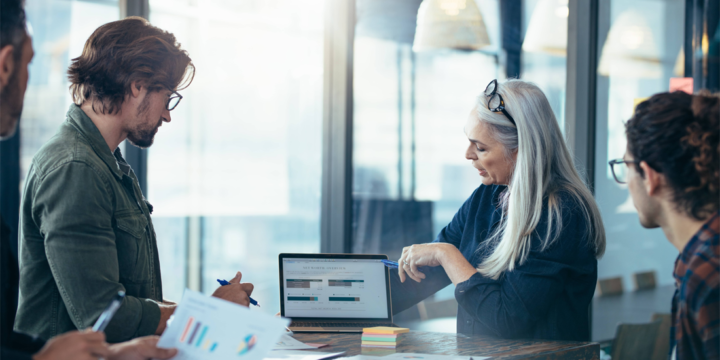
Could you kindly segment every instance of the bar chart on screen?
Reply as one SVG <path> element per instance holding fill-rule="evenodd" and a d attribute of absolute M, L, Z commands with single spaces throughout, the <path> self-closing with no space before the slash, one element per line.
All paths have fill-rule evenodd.
<path fill-rule="evenodd" d="M 257 312 L 235 304 L 188 290 L 186 290 L 182 300 L 158 343 L 158 347 L 167 348 L 178 348 L 178 353 L 173 360 L 199 360 L 228 359 L 232 357 L 240 357 L 246 360 L 260 360 L 273 348 L 285 331 L 288 320 Z"/>

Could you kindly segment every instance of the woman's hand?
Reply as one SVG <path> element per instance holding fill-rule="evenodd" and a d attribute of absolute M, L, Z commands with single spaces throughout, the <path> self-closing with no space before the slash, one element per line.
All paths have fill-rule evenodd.
<path fill-rule="evenodd" d="M 445 255 L 450 252 L 459 252 L 457 248 L 453 245 L 448 243 L 429 243 L 425 244 L 418 244 L 403 248 L 403 252 L 398 262 L 398 271 L 401 282 L 406 281 L 406 274 L 412 279 L 417 282 L 421 282 L 422 279 L 425 279 L 425 274 L 418 270 L 418 266 L 441 266 Z"/>

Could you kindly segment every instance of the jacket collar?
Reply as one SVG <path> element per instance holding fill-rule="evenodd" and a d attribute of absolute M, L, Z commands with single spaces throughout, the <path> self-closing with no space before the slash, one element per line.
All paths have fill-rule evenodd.
<path fill-rule="evenodd" d="M 67 121 L 82 134 L 91 146 L 96 154 L 103 160 L 114 175 L 121 180 L 124 174 L 120 169 L 116 157 L 111 151 L 105 140 L 97 127 L 92 121 L 78 105 L 71 104 L 67 114 Z M 119 153 L 119 148 L 115 151 Z"/>

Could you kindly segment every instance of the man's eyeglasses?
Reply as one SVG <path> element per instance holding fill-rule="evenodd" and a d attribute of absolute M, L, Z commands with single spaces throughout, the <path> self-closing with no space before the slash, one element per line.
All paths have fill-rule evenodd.
<path fill-rule="evenodd" d="M 484 92 L 485 96 L 488 98 L 487 107 L 490 111 L 497 113 L 501 112 L 511 121 L 513 125 L 517 126 L 515 121 L 509 113 L 505 109 L 505 104 L 503 99 L 501 95 L 497 91 L 498 85 L 496 79 L 490 82 L 486 88 Z"/>
<path fill-rule="evenodd" d="M 638 162 L 636 161 L 620 159 L 609 160 L 609 165 L 610 165 L 613 176 L 616 182 L 622 184 L 627 184 L 628 164 L 633 164 Z"/>
<path fill-rule="evenodd" d="M 182 99 L 184 97 L 175 91 L 173 91 L 168 99 L 166 106 L 167 110 L 171 111 L 175 108 L 176 108 L 179 103 Z"/>

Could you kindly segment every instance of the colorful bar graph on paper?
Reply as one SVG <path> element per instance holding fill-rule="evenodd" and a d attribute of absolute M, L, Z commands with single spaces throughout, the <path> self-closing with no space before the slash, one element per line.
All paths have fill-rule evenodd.
<path fill-rule="evenodd" d="M 201 325 L 201 322 L 196 322 L 191 335 L 188 341 L 188 344 L 192 344 L 195 337 Z"/>
<path fill-rule="evenodd" d="M 218 346 L 218 343 L 206 338 L 207 333 L 209 329 L 209 326 L 203 326 L 201 322 L 196 320 L 192 317 L 190 317 L 187 322 L 180 338 L 180 343 L 186 343 L 191 346 L 205 350 L 210 352 L 214 352 Z"/>
<path fill-rule="evenodd" d="M 208 326 L 204 326 L 202 331 L 201 332 L 200 336 L 197 341 L 195 345 L 195 347 L 199 347 L 207 332 L 208 328 Z"/>
<path fill-rule="evenodd" d="M 186 325 L 180 340 L 180 342 L 184 342 L 194 319 L 192 318 L 194 317 L 190 317 Z"/>

